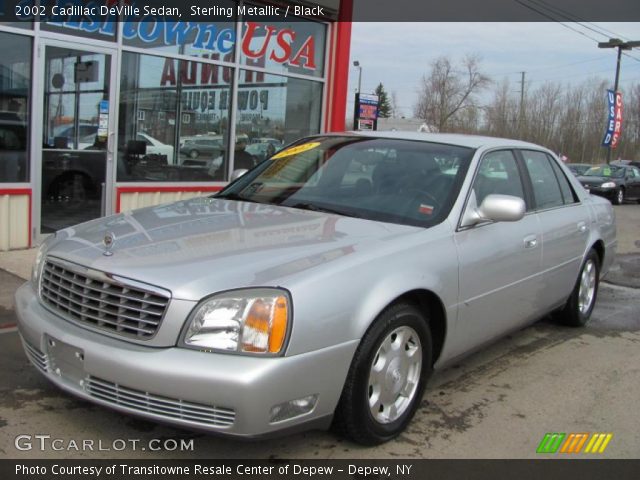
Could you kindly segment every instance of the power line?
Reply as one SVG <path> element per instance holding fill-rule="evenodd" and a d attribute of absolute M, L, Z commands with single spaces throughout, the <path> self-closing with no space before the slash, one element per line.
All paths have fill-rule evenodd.
<path fill-rule="evenodd" d="M 513 0 L 517 3 L 524 7 L 537 13 L 542 16 L 571 30 L 596 42 L 600 41 L 574 28 L 567 25 L 558 19 L 543 11 L 537 8 L 526 3 L 522 0 Z"/>
<path fill-rule="evenodd" d="M 532 3 L 537 4 L 541 8 L 545 8 L 549 11 L 553 12 L 557 15 L 566 19 L 570 21 L 578 24 L 584 28 L 603 36 L 606 38 L 610 35 L 605 33 L 601 30 L 595 25 L 576 15 L 561 8 L 550 4 L 542 0 L 527 0 Z M 592 25 L 597 28 L 593 28 L 587 24 Z M 613 33 L 614 36 L 618 36 L 617 34 Z"/>
<path fill-rule="evenodd" d="M 531 80 L 529 81 L 530 83 L 548 81 L 565 78 L 572 78 L 578 76 L 587 76 L 605 72 L 609 72 L 612 70 L 609 68 L 605 69 L 596 71 L 581 73 L 565 75 L 539 79 Z M 627 69 L 631 68 L 638 67 L 638 65 L 633 65 L 626 67 Z"/>
<path fill-rule="evenodd" d="M 542 16 L 551 20 L 556 23 L 597 43 L 599 43 L 599 40 L 567 24 L 537 8 L 527 4 L 522 0 L 513 0 L 522 6 L 535 12 Z M 571 17 L 563 16 L 568 19 L 579 25 L 605 37 L 609 36 L 604 33 L 586 26 L 579 22 L 575 22 Z M 640 62 L 640 58 L 634 56 L 628 53 L 622 53 L 626 56 Z M 536 2 L 536 1 L 545 3 L 541 0 L 526 0 L 524 1 Z M 538 4 L 534 3 L 534 5 L 539 6 Z"/>
<path fill-rule="evenodd" d="M 571 21 L 578 23 L 584 28 L 588 29 L 605 37 L 611 36 L 628 40 L 628 38 L 618 33 L 612 31 L 588 21 L 578 15 L 551 4 L 543 0 L 528 0 L 534 3 L 542 4 L 548 9 L 553 11 L 554 9 L 560 15 Z M 593 29 L 589 26 L 595 27 Z"/>

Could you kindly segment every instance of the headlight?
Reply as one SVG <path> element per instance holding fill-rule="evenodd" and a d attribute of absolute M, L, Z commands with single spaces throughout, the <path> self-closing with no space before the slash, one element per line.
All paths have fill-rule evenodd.
<path fill-rule="evenodd" d="M 38 285 L 44 263 L 44 259 L 48 250 L 49 246 L 55 235 L 50 235 L 40 246 L 37 252 L 35 260 L 32 271 L 32 282 L 38 290 Z"/>
<path fill-rule="evenodd" d="M 617 185 L 613 182 L 606 182 L 601 184 L 601 188 L 615 188 L 616 186 Z"/>
<path fill-rule="evenodd" d="M 283 352 L 291 320 L 291 311 L 289 297 L 284 290 L 264 288 L 232 291 L 212 296 L 201 302 L 192 313 L 182 342 L 184 346 L 193 348 L 232 352 L 240 352 L 273 355 Z"/>

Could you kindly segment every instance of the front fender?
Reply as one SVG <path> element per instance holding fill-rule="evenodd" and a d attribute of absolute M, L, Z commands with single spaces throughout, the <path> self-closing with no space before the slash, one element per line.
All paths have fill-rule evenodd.
<path fill-rule="evenodd" d="M 302 282 L 284 285 L 291 291 L 294 305 L 294 316 L 291 338 L 287 355 L 293 355 L 322 348 L 342 342 L 361 339 L 374 320 L 386 307 L 403 294 L 415 290 L 426 290 L 434 293 L 442 301 L 449 324 L 456 319 L 458 291 L 458 259 L 456 247 L 448 225 L 442 224 L 437 228 L 437 232 L 432 229 L 419 232 L 390 247 L 364 253 L 348 264 L 343 263 L 339 269 L 325 270 Z"/>

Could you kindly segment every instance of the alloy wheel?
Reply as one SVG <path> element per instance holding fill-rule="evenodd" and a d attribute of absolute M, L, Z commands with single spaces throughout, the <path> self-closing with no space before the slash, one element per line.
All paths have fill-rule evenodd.
<path fill-rule="evenodd" d="M 382 342 L 375 356 L 370 369 L 368 388 L 368 401 L 371 414 L 376 421 L 383 424 L 387 424 L 395 421 L 406 411 L 416 394 L 422 367 L 422 348 L 419 336 L 413 328 L 406 326 L 401 326 L 388 334 Z"/>
<path fill-rule="evenodd" d="M 578 298 L 578 308 L 582 314 L 586 314 L 592 306 L 595 297 L 596 281 L 596 266 L 593 260 L 589 259 L 584 266 L 581 274 Z"/>

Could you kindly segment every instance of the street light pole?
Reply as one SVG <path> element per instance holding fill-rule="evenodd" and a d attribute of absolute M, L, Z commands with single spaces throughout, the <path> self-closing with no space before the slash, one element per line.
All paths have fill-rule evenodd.
<path fill-rule="evenodd" d="M 358 80 L 358 86 L 356 96 L 356 100 L 354 104 L 354 130 L 358 130 L 358 119 L 357 121 L 358 113 L 358 101 L 361 91 L 362 68 L 359 61 L 355 60 L 352 65 L 359 69 Z"/>
<path fill-rule="evenodd" d="M 616 71 L 614 85 L 614 94 L 618 93 L 620 71 L 622 50 L 630 50 L 635 47 L 640 47 L 640 41 L 632 41 L 624 42 L 620 39 L 616 38 L 610 38 L 608 42 L 598 42 L 598 48 L 617 48 L 617 58 Z M 611 145 L 609 145 L 607 153 L 607 164 L 611 163 L 612 150 Z"/>
<path fill-rule="evenodd" d="M 353 62 L 353 66 L 357 67 L 359 69 L 358 82 L 358 86 L 357 93 L 361 93 L 361 87 L 362 71 L 362 67 L 359 62 L 359 61 L 356 60 Z"/>

